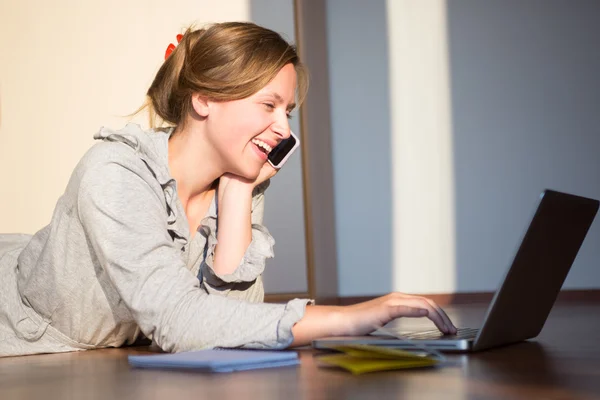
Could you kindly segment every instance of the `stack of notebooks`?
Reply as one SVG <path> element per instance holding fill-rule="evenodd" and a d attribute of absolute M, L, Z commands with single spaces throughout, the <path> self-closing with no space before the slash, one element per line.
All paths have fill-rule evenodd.
<path fill-rule="evenodd" d="M 446 359 L 437 352 L 423 348 L 416 351 L 410 351 L 379 346 L 357 344 L 355 345 L 333 346 L 331 349 L 339 352 L 318 357 L 319 363 L 325 366 L 333 366 L 345 369 L 356 375 L 369 372 L 403 369 L 429 367 L 438 365 Z"/>

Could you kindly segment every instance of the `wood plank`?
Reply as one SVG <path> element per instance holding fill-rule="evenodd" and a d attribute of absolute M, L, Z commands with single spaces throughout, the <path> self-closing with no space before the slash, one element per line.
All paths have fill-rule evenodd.
<path fill-rule="evenodd" d="M 592 301 L 574 302 L 567 299 L 559 301 L 552 311 L 542 332 L 536 340 L 468 355 L 448 355 L 449 362 L 444 366 L 436 368 L 376 373 L 358 376 L 336 369 L 318 367 L 318 353 L 311 349 L 300 350 L 301 366 L 223 374 L 206 374 L 194 372 L 138 370 L 130 368 L 127 363 L 126 355 L 150 352 L 148 347 L 134 347 L 48 355 L 0 358 L 0 399 L 78 399 L 82 398 L 107 399 L 135 398 L 218 399 L 222 400 L 246 398 L 274 399 L 371 398 L 436 398 L 453 399 L 476 398 L 496 398 L 592 399 L 600 396 L 600 345 L 597 338 L 600 327 L 600 303 Z M 476 326 L 482 321 L 486 308 L 484 303 L 449 305 L 446 309 L 451 318 L 461 326 Z M 414 329 L 433 326 L 425 319 L 401 319 L 394 324 L 400 329 Z"/>

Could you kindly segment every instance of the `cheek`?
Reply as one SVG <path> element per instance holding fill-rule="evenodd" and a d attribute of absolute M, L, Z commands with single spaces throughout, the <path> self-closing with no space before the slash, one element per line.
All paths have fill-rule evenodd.
<path fill-rule="evenodd" d="M 228 118 L 225 116 L 213 122 L 211 128 L 210 128 L 214 143 L 218 143 L 220 148 L 227 150 L 227 148 L 231 148 L 236 146 L 236 143 L 239 143 L 241 139 L 241 133 L 244 132 L 243 120 Z"/>
<path fill-rule="evenodd" d="M 236 128 L 241 135 L 256 135 L 267 129 L 273 116 L 267 112 L 263 106 L 249 102 L 240 101 L 240 102 L 228 107 L 228 112 L 226 115 L 227 122 Z"/>
<path fill-rule="evenodd" d="M 247 103 L 243 100 L 238 102 L 232 102 L 220 105 L 217 113 L 212 115 L 216 117 L 213 121 L 213 125 L 212 130 L 214 134 L 214 139 L 223 154 L 238 156 L 252 138 L 269 128 L 269 118 L 254 104 Z"/>
<path fill-rule="evenodd" d="M 219 133 L 223 136 L 223 140 L 229 143 L 233 143 L 242 140 L 243 136 L 248 136 L 248 132 L 252 130 L 251 125 L 252 120 L 251 117 L 240 113 L 232 112 L 220 120 L 219 129 Z"/>
<path fill-rule="evenodd" d="M 248 130 L 241 124 L 237 123 L 229 123 L 226 128 L 221 131 L 217 139 L 219 143 L 220 152 L 228 161 L 228 163 L 236 163 L 248 148 L 248 143 L 251 139 L 251 136 L 247 134 Z"/>
<path fill-rule="evenodd" d="M 222 130 L 220 131 L 221 137 L 220 141 L 231 149 L 239 149 L 245 146 L 250 142 L 252 138 L 261 133 L 263 128 L 261 124 L 256 124 L 256 120 L 237 118 L 234 120 L 227 121 Z"/>

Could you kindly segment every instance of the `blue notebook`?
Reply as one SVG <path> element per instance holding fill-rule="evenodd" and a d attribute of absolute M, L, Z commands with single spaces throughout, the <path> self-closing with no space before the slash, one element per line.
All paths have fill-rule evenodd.
<path fill-rule="evenodd" d="M 229 372 L 265 368 L 269 368 L 296 365 L 300 363 L 297 352 L 283 351 L 244 350 L 236 349 L 212 349 L 208 350 L 203 350 L 170 354 L 146 355 L 131 355 L 127 358 L 131 366 L 141 368 L 184 369 L 191 369 L 212 372 Z"/>

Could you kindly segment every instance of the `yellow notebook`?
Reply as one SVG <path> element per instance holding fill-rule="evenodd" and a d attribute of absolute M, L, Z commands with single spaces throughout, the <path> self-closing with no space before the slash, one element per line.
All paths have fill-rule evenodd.
<path fill-rule="evenodd" d="M 319 362 L 326 365 L 340 367 L 349 371 L 355 374 L 360 374 L 369 372 L 413 368 L 430 367 L 439 364 L 442 360 L 438 356 L 423 352 L 416 353 L 399 349 L 377 346 L 356 344 L 358 345 L 343 345 L 331 347 L 344 354 L 331 354 L 318 357 Z"/>

